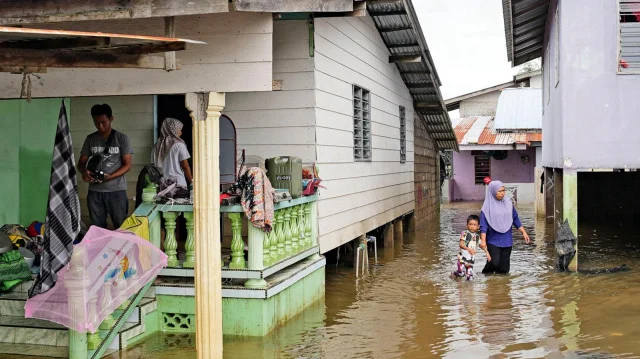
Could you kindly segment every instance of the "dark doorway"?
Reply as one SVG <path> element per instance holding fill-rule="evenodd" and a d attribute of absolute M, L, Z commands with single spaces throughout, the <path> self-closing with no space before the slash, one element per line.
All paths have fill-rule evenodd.
<path fill-rule="evenodd" d="M 637 224 L 640 217 L 640 203 L 638 199 L 640 195 L 640 172 L 632 171 L 615 171 L 611 172 L 578 172 L 578 220 L 579 252 L 578 261 L 580 269 L 597 269 L 617 267 L 624 264 L 633 267 L 637 257 L 640 253 L 640 233 L 637 229 Z"/>
<path fill-rule="evenodd" d="M 157 116 L 156 139 L 160 134 L 161 126 L 165 118 L 170 117 L 180 120 L 184 125 L 181 138 L 183 139 L 191 156 L 189 163 L 193 170 L 193 147 L 192 120 L 190 116 L 190 112 L 185 105 L 185 94 L 178 94 L 176 95 L 157 95 Z"/>

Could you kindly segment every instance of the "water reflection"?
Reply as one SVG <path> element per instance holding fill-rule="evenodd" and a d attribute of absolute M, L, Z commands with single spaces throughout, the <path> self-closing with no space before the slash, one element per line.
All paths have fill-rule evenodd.
<path fill-rule="evenodd" d="M 640 275 L 634 271 L 592 276 L 555 272 L 553 241 L 550 228 L 535 220 L 532 209 L 519 208 L 524 225 L 532 235 L 533 245 L 527 247 L 517 235 L 512 257 L 512 274 L 507 276 L 485 276 L 479 273 L 485 262 L 484 254 L 480 254 L 476 264 L 476 278 L 470 282 L 453 280 L 448 276 L 455 262 L 459 234 L 464 228 L 467 215 L 479 211 L 479 204 L 458 204 L 442 208 L 440 221 L 431 222 L 424 231 L 408 237 L 392 250 L 379 250 L 379 265 L 371 264 L 370 275 L 356 280 L 353 268 L 330 266 L 326 268 L 326 294 L 324 303 L 317 303 L 283 327 L 264 338 L 243 338 L 225 337 L 225 358 L 458 358 L 466 357 L 499 358 L 573 358 L 640 357 L 640 347 L 637 343 L 640 331 Z M 581 267 L 613 266 L 623 261 L 632 266 L 631 258 L 638 257 L 637 243 L 629 244 L 630 238 L 593 226 L 581 240 Z M 167 348 L 168 343 L 155 337 L 118 358 L 195 358 L 193 348 Z"/>

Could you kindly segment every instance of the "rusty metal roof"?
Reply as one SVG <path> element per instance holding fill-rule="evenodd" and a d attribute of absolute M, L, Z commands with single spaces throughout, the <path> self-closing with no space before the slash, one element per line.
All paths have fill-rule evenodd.
<path fill-rule="evenodd" d="M 516 66 L 531 60 L 541 57 L 543 53 L 544 37 L 547 17 L 550 0 L 502 0 L 503 6 L 503 13 L 507 51 L 508 60 L 512 62 L 512 66 Z"/>
<path fill-rule="evenodd" d="M 435 141 L 439 149 L 446 150 L 457 150 L 458 146 L 448 113 L 439 88 L 441 83 L 411 0 L 390 1 L 386 0 L 368 0 L 367 9 L 390 53 L 389 61 L 395 63 L 405 84 L 409 89 L 413 98 L 415 111 L 424 122 L 427 129 Z"/>
<path fill-rule="evenodd" d="M 475 116 L 460 119 L 454 129 L 457 140 L 461 148 L 467 145 L 512 145 L 523 144 L 529 146 L 533 143 L 542 141 L 542 130 L 534 131 L 511 132 L 497 131 L 494 127 L 494 118 L 487 116 Z"/>

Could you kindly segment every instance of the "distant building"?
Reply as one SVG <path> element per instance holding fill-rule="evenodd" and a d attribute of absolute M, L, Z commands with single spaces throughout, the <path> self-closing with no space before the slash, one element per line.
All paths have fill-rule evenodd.
<path fill-rule="evenodd" d="M 444 201 L 479 201 L 484 199 L 485 191 L 484 177 L 489 177 L 503 181 L 516 202 L 520 204 L 532 204 L 537 201 L 543 204 L 542 196 L 535 185 L 542 172 L 540 166 L 542 133 L 541 98 L 542 94 L 539 86 L 541 82 L 541 72 L 537 72 L 516 76 L 513 81 L 451 99 L 446 101 L 449 110 L 460 109 L 461 118 L 452 120 L 460 151 L 452 156 L 452 177 L 445 181 L 443 191 Z"/>

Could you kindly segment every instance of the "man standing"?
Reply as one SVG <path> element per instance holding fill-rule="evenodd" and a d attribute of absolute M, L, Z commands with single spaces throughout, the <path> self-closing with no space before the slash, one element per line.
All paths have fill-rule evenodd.
<path fill-rule="evenodd" d="M 128 199 L 126 193 L 127 183 L 125 175 L 131 168 L 133 148 L 130 143 L 128 136 L 112 128 L 113 117 L 111 107 L 107 104 L 97 104 L 92 107 L 91 114 L 97 131 L 87 136 L 83 145 L 77 169 L 82 173 L 82 180 L 89 183 L 89 187 L 87 199 L 89 214 L 93 225 L 103 228 L 107 228 L 107 216 L 110 216 L 115 228 L 119 228 L 128 215 Z"/>

